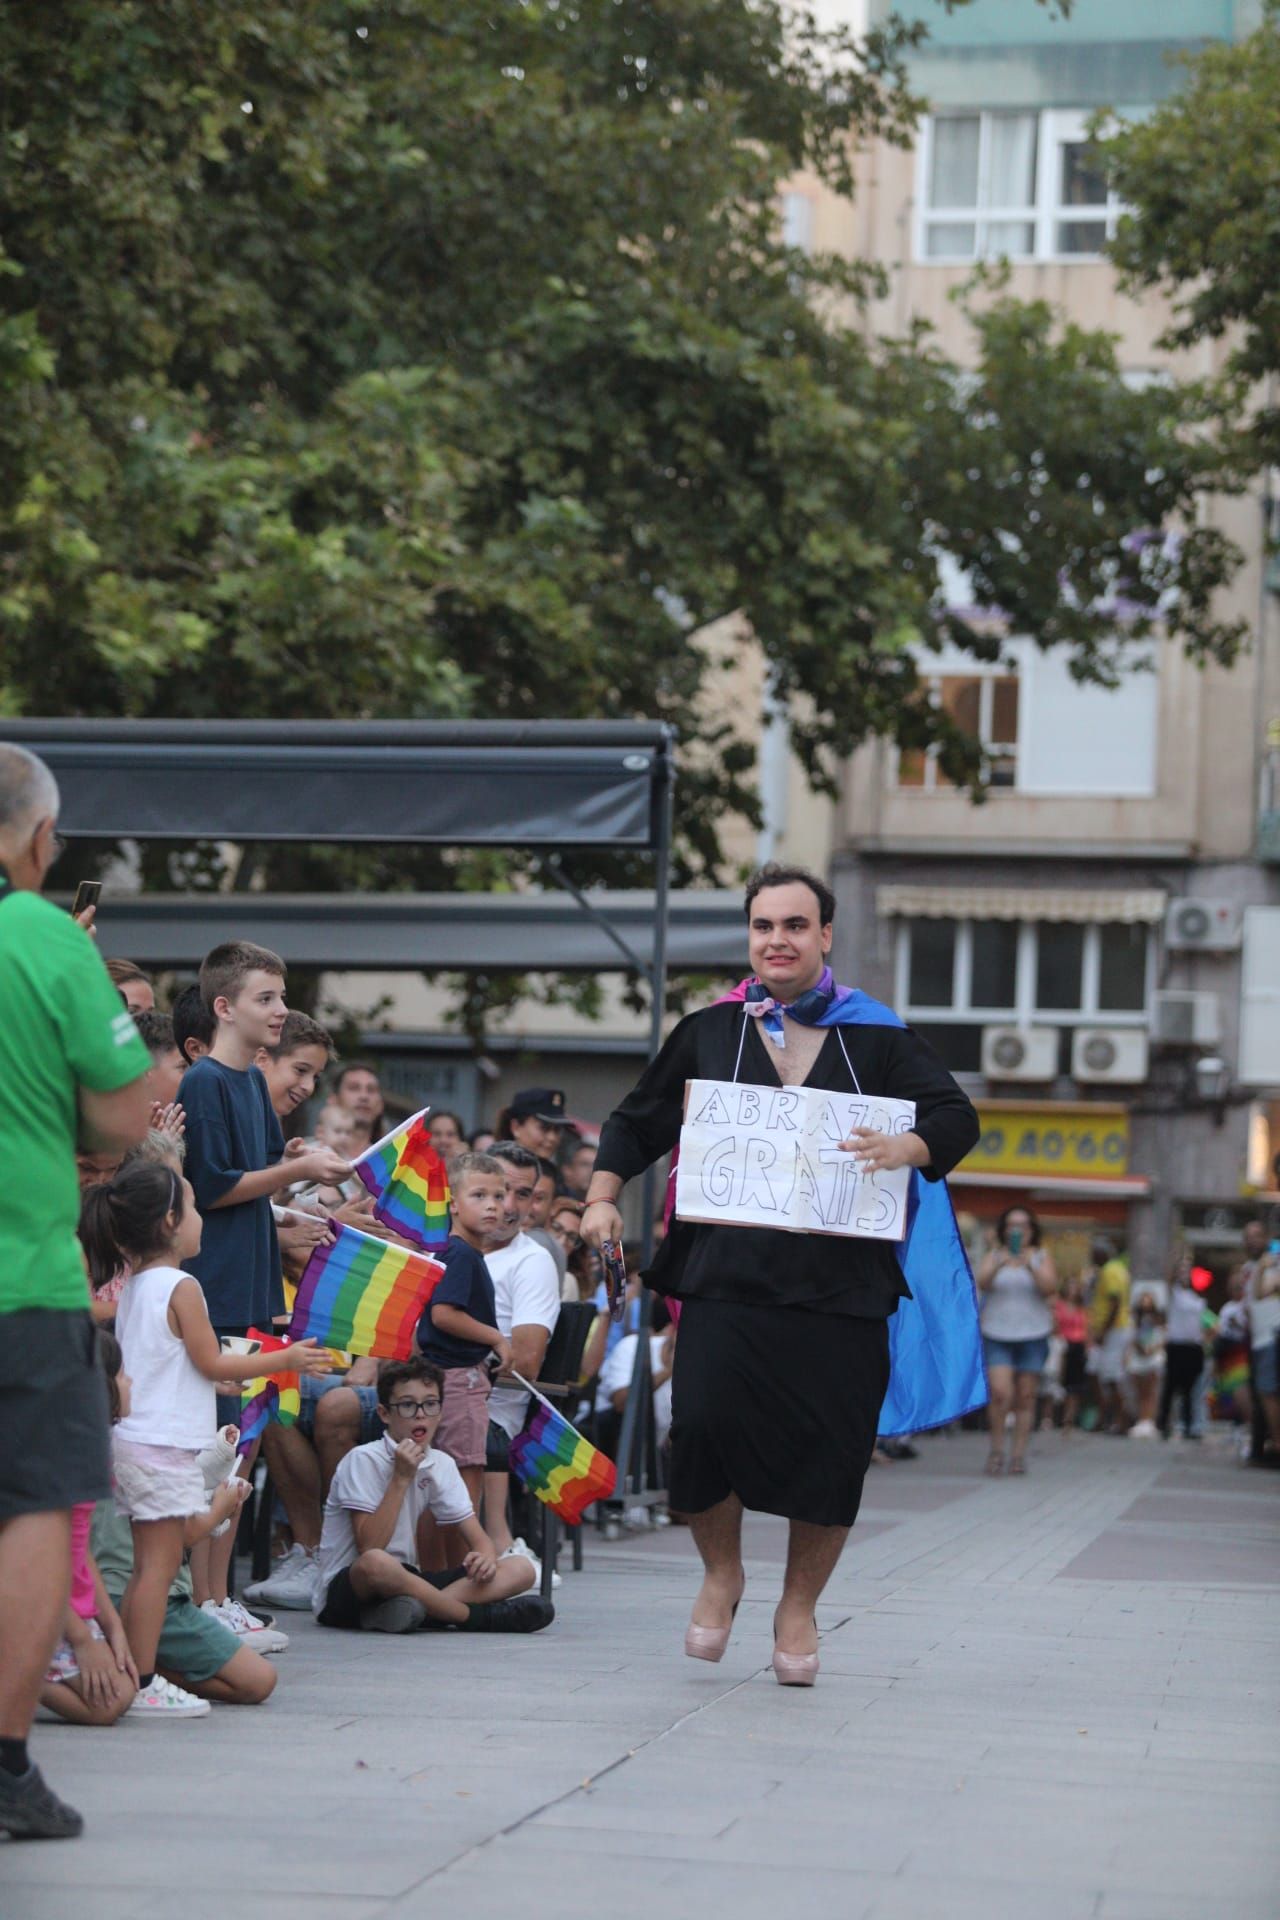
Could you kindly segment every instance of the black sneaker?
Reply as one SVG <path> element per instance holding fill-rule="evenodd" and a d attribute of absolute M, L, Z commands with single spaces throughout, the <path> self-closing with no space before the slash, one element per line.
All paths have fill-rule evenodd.
<path fill-rule="evenodd" d="M 362 1607 L 360 1615 L 362 1629 L 391 1633 L 405 1633 L 418 1630 L 427 1618 L 426 1609 L 415 1599 L 408 1595 L 399 1595 Z"/>
<path fill-rule="evenodd" d="M 494 1632 L 517 1633 L 533 1633 L 551 1624 L 555 1616 L 554 1605 L 532 1591 L 482 1604 L 471 1603 L 468 1620 L 459 1626 L 459 1631 L 485 1633 Z"/>
<path fill-rule="evenodd" d="M 48 1786 L 38 1768 L 33 1763 L 24 1775 L 16 1776 L 0 1768 L 0 1830 L 8 1833 L 12 1839 L 78 1837 L 83 1831 L 83 1816 L 59 1799 Z"/>

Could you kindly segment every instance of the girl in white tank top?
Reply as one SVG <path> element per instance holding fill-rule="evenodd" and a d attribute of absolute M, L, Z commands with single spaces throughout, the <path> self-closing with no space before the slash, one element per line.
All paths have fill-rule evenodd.
<path fill-rule="evenodd" d="M 222 1353 L 199 1283 L 180 1266 L 199 1251 L 202 1225 L 189 1182 L 170 1166 L 139 1161 L 125 1166 L 113 1180 L 86 1193 L 80 1228 L 91 1268 L 131 1267 L 117 1310 L 117 1333 L 132 1386 L 132 1411 L 114 1430 L 113 1457 L 117 1504 L 130 1520 L 135 1566 L 119 1610 L 145 1691 L 151 1681 L 170 1585 L 178 1570 L 191 1516 L 207 1517 L 208 1498 L 196 1456 L 216 1432 L 215 1380 L 255 1378 L 263 1363 L 251 1355 Z M 272 1370 L 320 1371 L 329 1363 L 314 1341 L 303 1341 L 272 1355 Z M 211 1520 L 193 1529 L 195 1538 L 212 1529 Z"/>

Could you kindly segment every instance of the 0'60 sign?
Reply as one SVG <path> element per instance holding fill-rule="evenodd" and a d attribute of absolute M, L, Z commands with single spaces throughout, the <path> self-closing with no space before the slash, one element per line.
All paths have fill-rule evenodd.
<path fill-rule="evenodd" d="M 1051 1109 L 1001 1113 L 980 1109 L 981 1139 L 964 1163 L 965 1171 L 1035 1175 L 1072 1175 L 1097 1178 L 1122 1177 L 1128 1172 L 1130 1151 L 1128 1114 L 1114 1111 L 1101 1115 L 1055 1112 Z"/>

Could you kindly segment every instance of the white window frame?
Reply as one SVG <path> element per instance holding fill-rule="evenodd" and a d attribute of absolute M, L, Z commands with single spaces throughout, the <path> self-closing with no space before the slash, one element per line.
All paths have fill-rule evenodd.
<path fill-rule="evenodd" d="M 939 665 L 931 660 L 929 671 L 921 676 L 933 705 L 939 704 L 942 679 L 967 678 L 979 680 L 979 705 L 978 740 L 986 753 L 998 748 L 1002 757 L 1007 757 L 1012 747 L 1013 781 L 1007 786 L 989 786 L 987 792 L 992 795 L 1018 792 L 1020 770 L 1020 742 L 1023 731 L 1023 705 L 1026 695 L 1025 679 L 1016 666 L 1002 662 L 982 662 L 966 658 L 955 664 Z M 1015 679 L 1018 690 L 1018 739 L 1013 742 L 994 742 L 992 738 L 995 681 Z M 891 757 L 891 781 L 895 791 L 903 793 L 956 792 L 956 788 L 938 779 L 939 748 L 934 745 L 925 749 L 924 778 L 920 786 L 905 786 L 900 783 L 901 748 L 895 748 Z"/>
<path fill-rule="evenodd" d="M 1031 252 L 1007 255 L 1014 262 L 1096 263 L 1105 257 L 1100 253 L 1060 252 L 1055 245 L 1058 226 L 1062 220 L 1105 219 L 1107 239 L 1113 237 L 1118 218 L 1126 209 L 1119 197 L 1109 190 L 1104 207 L 1067 207 L 1060 204 L 1060 147 L 1087 139 L 1088 112 L 1082 110 L 1038 109 L 1035 202 L 1028 207 L 997 207 L 981 204 L 987 177 L 991 119 L 997 114 L 1036 110 L 1004 107 L 948 110 L 927 116 L 918 150 L 914 229 L 915 257 L 918 265 L 944 267 L 998 257 L 987 252 L 984 243 L 987 224 L 1023 221 L 1032 226 L 1033 244 Z M 934 128 L 939 118 L 970 118 L 979 118 L 978 204 L 971 208 L 931 208 L 928 196 L 932 171 Z M 974 251 L 930 255 L 926 242 L 931 227 L 970 223 L 975 229 Z"/>
<path fill-rule="evenodd" d="M 950 922 L 956 929 L 951 1005 L 936 1006 L 912 1002 L 909 996 L 911 929 L 908 918 L 898 923 L 895 948 L 895 1004 L 906 1019 L 982 1026 L 1002 1024 L 1071 1027 L 1095 1024 L 1110 1027 L 1147 1028 L 1156 980 L 1156 941 L 1147 927 L 1143 1008 L 1135 1010 L 1105 1010 L 1098 1005 L 1101 965 L 1102 923 L 1085 923 L 1082 966 L 1081 1005 L 1078 1009 L 1040 1009 L 1035 1005 L 1037 962 L 1037 922 L 1019 921 L 1014 1007 L 984 1007 L 969 1005 L 972 974 L 973 921 L 966 919 Z"/>

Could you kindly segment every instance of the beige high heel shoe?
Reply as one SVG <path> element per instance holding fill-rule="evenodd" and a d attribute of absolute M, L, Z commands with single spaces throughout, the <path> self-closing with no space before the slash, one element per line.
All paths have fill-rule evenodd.
<path fill-rule="evenodd" d="M 814 1686 L 820 1665 L 818 1653 L 799 1655 L 786 1653 L 775 1647 L 772 1658 L 772 1665 L 778 1684 L 786 1686 Z"/>
<path fill-rule="evenodd" d="M 684 1650 L 687 1657 L 718 1663 L 726 1652 L 735 1618 L 741 1601 L 741 1595 L 732 1610 L 730 1626 L 723 1628 L 710 1628 L 691 1623 L 686 1630 Z"/>

